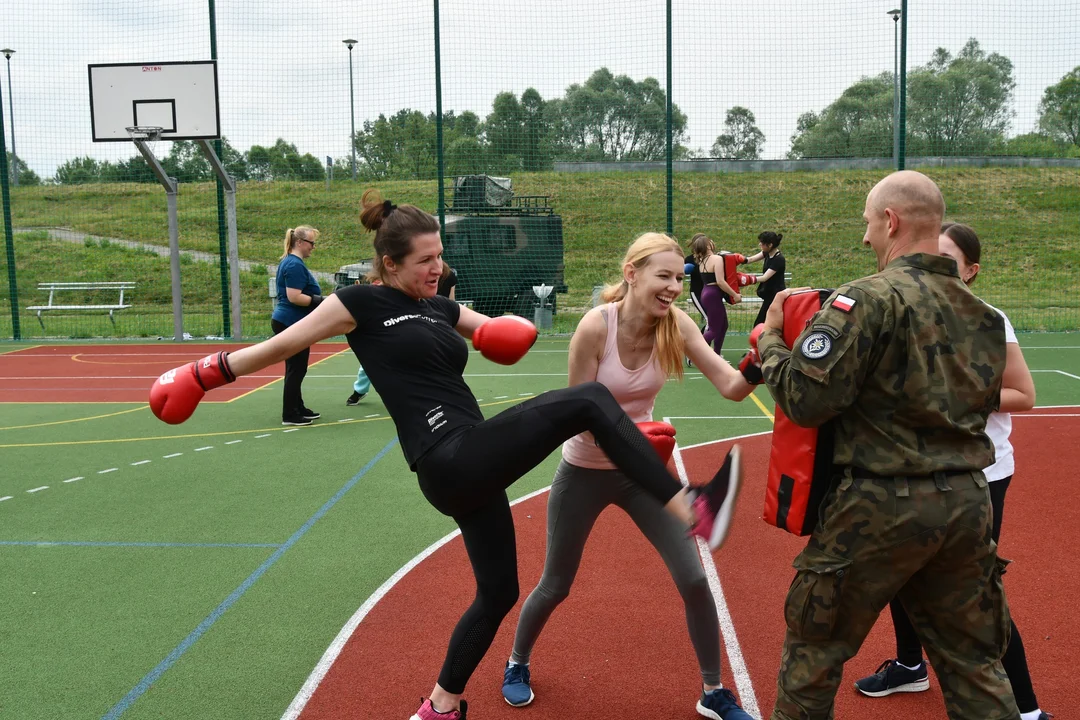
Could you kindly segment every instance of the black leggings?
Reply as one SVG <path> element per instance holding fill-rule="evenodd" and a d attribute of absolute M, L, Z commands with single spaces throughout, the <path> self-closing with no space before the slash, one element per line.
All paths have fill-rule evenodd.
<path fill-rule="evenodd" d="M 310 354 L 310 348 L 305 348 L 286 360 L 283 387 L 282 415 L 284 420 L 297 417 L 305 408 L 301 387 L 307 372 Z M 271 320 L 272 329 L 275 335 L 285 330 L 288 326 L 276 320 Z"/>
<path fill-rule="evenodd" d="M 1010 680 L 1019 710 L 1023 713 L 1035 711 L 1039 707 L 1033 689 L 1022 640 L 1014 621 L 1011 626 L 1011 639 L 1002 660 L 1002 665 Z M 922 662 L 922 648 L 917 634 L 900 601 L 895 598 L 889 603 L 896 635 L 898 662 L 912 668 Z M 998 541 L 1001 529 L 1004 499 L 1012 476 L 988 484 L 990 493 L 993 516 L 992 525 L 992 535 L 994 542 Z"/>
<path fill-rule="evenodd" d="M 585 431 L 591 432 L 603 450 L 625 475 L 665 505 L 682 489 L 681 483 L 669 474 L 663 462 L 604 385 L 594 382 L 542 394 L 447 438 L 422 457 L 417 466 L 418 481 L 426 498 L 437 510 L 454 518 L 461 531 L 477 584 L 476 597 L 454 628 L 438 682 L 445 691 L 460 695 L 474 670 L 486 653 L 502 621 L 516 603 L 519 593 L 514 525 L 505 489 L 545 459 L 566 440 Z"/>
<path fill-rule="evenodd" d="M 753 327 L 764 322 L 766 316 L 770 306 L 775 298 L 775 293 L 771 294 L 768 294 L 762 297 L 762 302 L 755 320 Z"/>

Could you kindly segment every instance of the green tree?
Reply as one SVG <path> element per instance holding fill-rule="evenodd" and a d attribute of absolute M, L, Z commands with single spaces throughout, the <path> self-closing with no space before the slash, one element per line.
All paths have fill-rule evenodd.
<path fill-rule="evenodd" d="M 266 147 L 255 145 L 251 146 L 245 155 L 247 170 L 249 179 L 266 181 L 279 180 L 324 180 L 325 171 L 320 161 L 309 153 L 301 155 L 295 145 L 279 138 L 272 147 Z"/>
<path fill-rule="evenodd" d="M 75 184 L 96 183 L 102 181 L 102 163 L 88 156 L 66 161 L 57 168 L 54 177 L 58 184 Z"/>
<path fill-rule="evenodd" d="M 650 77 L 638 82 L 625 75 L 615 76 L 605 67 L 593 73 L 583 85 L 573 84 L 567 90 L 559 107 L 560 139 L 571 156 L 583 160 L 654 160 L 663 158 L 666 153 L 666 94 L 656 79 Z M 672 119 L 673 142 L 679 146 L 686 138 L 686 116 L 673 104 Z M 685 154 L 685 148 L 680 148 L 680 153 Z"/>
<path fill-rule="evenodd" d="M 437 175 L 436 156 L 436 131 L 433 113 L 430 117 L 417 110 L 403 109 L 388 118 L 382 114 L 374 121 L 365 121 L 355 140 L 358 162 L 358 172 L 371 179 L 431 179 Z"/>
<path fill-rule="evenodd" d="M 792 147 L 788 154 L 790 158 L 835 157 L 889 157 L 892 153 L 893 76 L 887 72 L 874 77 L 864 77 L 845 90 L 841 96 L 820 113 L 806 112 L 798 118 L 796 131 L 792 138 Z"/>
<path fill-rule="evenodd" d="M 761 149 L 766 137 L 756 125 L 754 113 L 745 107 L 735 106 L 727 111 L 725 122 L 725 132 L 717 137 L 711 149 L 712 156 L 740 160 L 756 160 L 760 158 Z"/>
<path fill-rule="evenodd" d="M 1046 88 L 1039 106 L 1039 127 L 1046 134 L 1057 140 L 1080 146 L 1080 65 L 1064 76 L 1058 83 Z"/>
<path fill-rule="evenodd" d="M 985 153 L 994 143 L 1002 141 L 1014 114 L 1011 105 L 1015 82 L 1012 76 L 1013 65 L 1009 59 L 997 53 L 986 55 L 975 38 L 971 38 L 954 58 L 945 48 L 937 48 L 928 64 L 911 72 L 908 77 L 908 155 L 968 155 Z"/>
<path fill-rule="evenodd" d="M 35 172 L 29 168 L 23 160 L 7 151 L 8 166 L 12 181 L 17 174 L 19 185 L 26 186 L 36 186 L 42 184 L 41 178 Z"/>
<path fill-rule="evenodd" d="M 208 162 L 194 141 L 174 141 L 167 156 L 161 162 L 163 168 L 169 176 L 175 178 L 182 183 L 205 182 L 213 179 L 213 173 Z"/>

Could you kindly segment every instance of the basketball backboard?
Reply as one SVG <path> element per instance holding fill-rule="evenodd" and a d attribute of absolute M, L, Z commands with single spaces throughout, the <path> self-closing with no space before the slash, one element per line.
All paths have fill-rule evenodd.
<path fill-rule="evenodd" d="M 216 61 L 98 64 L 88 65 L 92 132 L 93 142 L 131 142 L 129 127 L 161 127 L 160 139 L 167 140 L 217 139 L 220 132 Z"/>

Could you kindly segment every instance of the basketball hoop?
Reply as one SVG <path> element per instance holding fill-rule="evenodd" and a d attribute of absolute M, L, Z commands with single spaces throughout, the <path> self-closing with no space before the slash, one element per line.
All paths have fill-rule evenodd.
<path fill-rule="evenodd" d="M 160 139 L 163 128 L 159 126 L 129 126 L 125 128 L 132 140 L 153 141 L 161 140 Z"/>

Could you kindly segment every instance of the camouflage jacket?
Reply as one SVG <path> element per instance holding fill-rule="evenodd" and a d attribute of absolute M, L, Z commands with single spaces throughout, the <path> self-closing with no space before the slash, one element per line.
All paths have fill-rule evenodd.
<path fill-rule="evenodd" d="M 933 255 L 915 254 L 894 259 L 883 271 L 841 287 L 830 296 L 789 350 L 778 331 L 765 332 L 759 341 L 764 380 L 779 407 L 795 424 L 813 428 L 835 418 L 834 462 L 884 475 L 925 475 L 936 471 L 982 469 L 994 461 L 993 445 L 984 432 L 987 415 L 998 408 L 1006 353 L 1004 322 L 999 314 L 972 294 L 959 278 L 954 260 Z"/>

